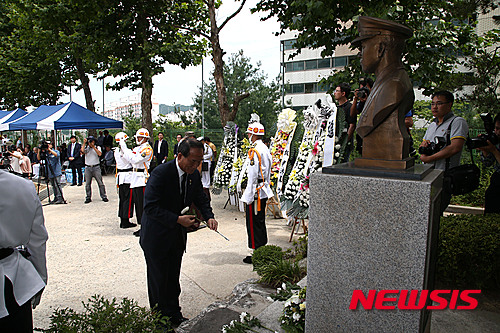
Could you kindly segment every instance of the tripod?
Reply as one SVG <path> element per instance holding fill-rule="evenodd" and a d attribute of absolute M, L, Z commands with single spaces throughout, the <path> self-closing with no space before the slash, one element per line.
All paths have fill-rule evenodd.
<path fill-rule="evenodd" d="M 43 205 L 44 206 L 55 203 L 61 203 L 65 204 L 67 203 L 64 198 L 60 183 L 55 180 L 55 174 L 53 169 L 48 160 L 47 156 L 47 152 L 43 151 L 39 153 L 41 158 L 40 163 L 40 171 L 37 184 L 37 194 L 39 194 L 40 188 L 40 183 L 42 176 L 42 172 L 44 177 L 44 178 L 47 189 L 47 197 L 49 200 L 49 202 Z M 62 202 L 54 202 L 56 198 L 56 193 L 54 193 L 54 201 L 50 200 L 50 186 L 49 188 L 50 179 L 48 176 L 51 174 L 54 175 L 53 186 L 57 188 L 61 196 Z M 50 169 L 50 174 L 49 172 Z"/>

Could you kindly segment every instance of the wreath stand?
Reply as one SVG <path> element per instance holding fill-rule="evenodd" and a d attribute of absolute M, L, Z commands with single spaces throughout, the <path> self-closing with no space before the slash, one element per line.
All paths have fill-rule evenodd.
<path fill-rule="evenodd" d="M 291 242 L 295 231 L 296 226 L 299 225 L 299 227 L 297 227 L 297 235 L 300 228 L 300 226 L 301 224 L 304 232 L 305 233 L 307 233 L 308 228 L 306 224 L 305 225 L 305 220 L 304 218 L 300 218 L 294 217 L 293 226 L 289 241 L 290 242 Z"/>
<path fill-rule="evenodd" d="M 275 219 L 282 218 L 279 201 L 276 200 L 274 196 L 267 200 L 266 207 L 266 211 L 272 214 Z"/>

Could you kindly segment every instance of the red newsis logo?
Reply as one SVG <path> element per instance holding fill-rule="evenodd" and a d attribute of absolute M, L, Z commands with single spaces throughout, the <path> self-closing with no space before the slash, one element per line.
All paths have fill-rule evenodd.
<path fill-rule="evenodd" d="M 374 308 L 380 310 L 390 310 L 394 309 L 405 310 L 420 310 L 425 307 L 429 310 L 455 309 L 460 310 L 470 310 L 475 309 L 478 305 L 478 301 L 469 294 L 480 294 L 482 290 L 435 290 L 431 291 L 427 290 L 381 290 L 377 292 L 377 290 L 369 290 L 367 296 L 360 290 L 354 290 L 353 292 L 349 309 L 356 310 L 359 303 L 366 310 L 371 310 Z M 438 304 L 432 305 L 427 305 L 428 297 Z M 469 305 L 461 305 L 457 306 L 458 299 Z M 451 294 L 449 301 L 443 297 Z M 396 306 L 394 302 L 398 302 Z"/>

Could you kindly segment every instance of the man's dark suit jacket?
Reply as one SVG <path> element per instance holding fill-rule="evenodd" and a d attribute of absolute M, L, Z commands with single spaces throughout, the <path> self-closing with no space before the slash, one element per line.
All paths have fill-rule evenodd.
<path fill-rule="evenodd" d="M 106 146 L 113 147 L 113 137 L 110 135 L 106 136 L 104 136 L 103 141 L 103 142 L 102 146 L 104 147 Z"/>
<path fill-rule="evenodd" d="M 83 167 L 84 163 L 84 160 L 80 153 L 81 153 L 81 144 L 77 142 L 75 145 L 74 152 L 74 156 L 71 156 L 71 142 L 68 146 L 67 150 L 67 158 L 72 157 L 76 158 L 74 160 L 69 162 L 70 169 L 72 167 Z"/>
<path fill-rule="evenodd" d="M 203 191 L 200 174 L 197 170 L 187 178 L 187 184 L 186 201 L 184 201 L 180 194 L 180 189 L 179 178 L 175 159 L 166 163 L 160 165 L 154 169 L 146 186 L 144 201 L 144 211 L 141 225 L 140 244 L 144 251 L 146 256 L 159 257 L 173 246 L 182 251 L 185 249 L 186 233 L 186 228 L 177 223 L 178 216 L 184 208 L 194 202 L 206 220 L 214 217 L 209 201 Z"/>
<path fill-rule="evenodd" d="M 162 140 L 162 142 L 160 148 L 160 153 L 158 153 L 158 148 L 159 140 L 156 140 L 154 144 L 153 156 L 156 157 L 157 162 L 158 164 L 162 163 L 163 159 L 168 155 L 168 143 L 165 141 L 167 140 Z"/>

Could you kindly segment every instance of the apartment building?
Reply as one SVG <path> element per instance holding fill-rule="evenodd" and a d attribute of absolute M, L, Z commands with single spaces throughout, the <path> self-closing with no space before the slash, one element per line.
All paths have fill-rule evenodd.
<path fill-rule="evenodd" d="M 133 116 L 141 118 L 142 114 L 141 93 L 136 94 L 121 98 L 119 100 L 111 102 L 105 105 L 105 109 L 103 115 L 109 118 L 122 121 L 124 117 L 129 115 L 131 110 Z M 157 120 L 159 116 L 159 104 L 154 96 L 152 98 L 152 118 L 153 122 Z"/>

